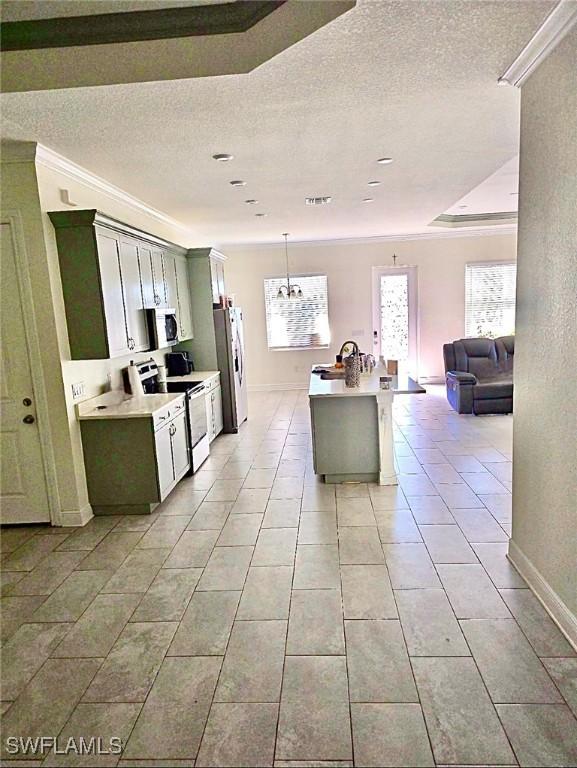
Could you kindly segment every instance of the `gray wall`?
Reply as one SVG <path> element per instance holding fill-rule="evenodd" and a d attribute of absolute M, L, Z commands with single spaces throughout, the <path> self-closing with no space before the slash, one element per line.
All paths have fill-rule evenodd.
<path fill-rule="evenodd" d="M 577 29 L 573 30 L 522 86 L 521 113 L 520 207 L 519 211 L 514 423 L 513 534 L 509 553 L 531 579 L 531 584 L 569 635 L 577 631 L 577 71 Z"/>

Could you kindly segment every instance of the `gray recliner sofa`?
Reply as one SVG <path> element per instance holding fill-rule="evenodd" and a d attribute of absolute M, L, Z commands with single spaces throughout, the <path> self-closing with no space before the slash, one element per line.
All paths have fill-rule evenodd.
<path fill-rule="evenodd" d="M 458 340 L 443 346 L 446 381 L 447 398 L 452 407 L 459 413 L 488 414 L 510 413 L 513 409 L 513 380 L 514 336 L 506 336 L 495 340 L 487 338 L 468 338 Z"/>

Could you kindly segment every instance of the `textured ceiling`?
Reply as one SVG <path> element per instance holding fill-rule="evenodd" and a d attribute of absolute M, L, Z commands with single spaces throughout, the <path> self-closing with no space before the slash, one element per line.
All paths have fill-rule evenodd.
<path fill-rule="evenodd" d="M 553 6 L 552 2 L 509 0 L 361 1 L 357 7 L 247 75 L 169 82 L 5 95 L 3 102 L 6 137 L 39 141 L 186 224 L 195 232 L 198 244 L 278 241 L 285 230 L 296 240 L 360 237 L 426 231 L 429 223 L 518 154 L 519 91 L 495 83 Z M 334 202 L 323 208 L 304 207 L 304 196 L 331 195 Z M 230 152 L 236 159 L 221 165 L 210 158 L 216 152 Z M 377 165 L 377 157 L 393 156 L 392 165 Z M 247 187 L 233 188 L 229 180 L 246 179 Z M 260 201 L 258 207 L 244 204 L 250 197 Z M 382 186 L 367 187 L 369 180 L 382 180 Z M 361 202 L 370 195 L 374 203 Z"/>

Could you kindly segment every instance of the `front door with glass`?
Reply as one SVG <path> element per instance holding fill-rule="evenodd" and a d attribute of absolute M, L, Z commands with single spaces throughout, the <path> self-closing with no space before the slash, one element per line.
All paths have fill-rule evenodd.
<path fill-rule="evenodd" d="M 415 380 L 418 376 L 417 311 L 417 283 L 416 266 L 407 267 L 373 267 L 373 330 L 374 352 L 388 360 L 397 360 L 399 364 L 399 373 L 412 376 Z"/>

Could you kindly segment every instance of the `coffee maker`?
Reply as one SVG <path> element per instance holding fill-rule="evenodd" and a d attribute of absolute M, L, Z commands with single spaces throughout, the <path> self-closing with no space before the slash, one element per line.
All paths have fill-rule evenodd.
<path fill-rule="evenodd" d="M 182 351 L 178 352 L 166 353 L 166 359 L 167 373 L 168 377 L 189 375 L 194 369 L 194 363 L 187 351 Z"/>

